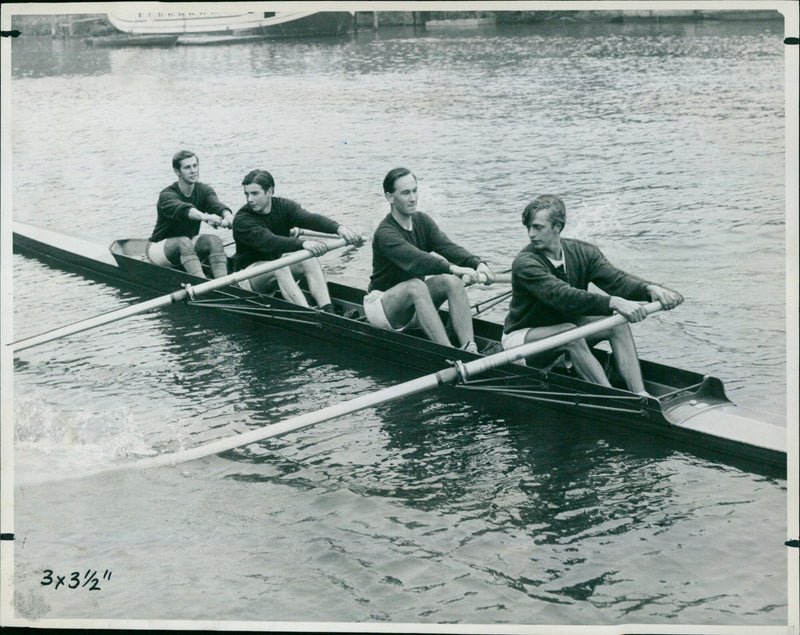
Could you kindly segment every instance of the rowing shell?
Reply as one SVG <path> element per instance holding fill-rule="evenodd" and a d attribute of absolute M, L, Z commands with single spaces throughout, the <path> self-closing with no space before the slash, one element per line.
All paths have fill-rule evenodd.
<path fill-rule="evenodd" d="M 612 378 L 616 387 L 606 388 L 580 379 L 564 369 L 544 370 L 514 364 L 492 369 L 476 378 L 461 378 L 458 389 L 494 395 L 565 413 L 592 421 L 643 430 L 659 436 L 673 438 L 694 447 L 710 449 L 721 457 L 734 457 L 786 471 L 786 425 L 779 416 L 748 412 L 728 400 L 720 379 L 644 360 L 640 361 L 646 389 L 654 398 L 645 398 L 630 392 Z M 233 284 L 211 292 L 206 299 L 190 301 L 191 306 L 224 313 L 331 341 L 333 336 L 409 369 L 432 372 L 456 362 L 469 363 L 484 356 L 433 343 L 417 332 L 398 333 L 374 328 L 365 321 L 362 305 L 364 291 L 330 281 L 329 289 L 337 314 L 303 308 L 285 301 L 278 295 L 256 295 Z M 180 270 L 153 264 L 143 255 L 147 240 L 133 239 L 115 241 L 109 249 L 87 240 L 14 222 L 14 247 L 17 252 L 105 281 L 133 285 L 147 294 L 168 293 L 184 284 L 202 282 Z M 498 351 L 502 325 L 475 318 L 474 325 L 476 343 L 483 354 Z M 608 367 L 608 354 L 601 349 L 593 349 L 600 362 Z"/>

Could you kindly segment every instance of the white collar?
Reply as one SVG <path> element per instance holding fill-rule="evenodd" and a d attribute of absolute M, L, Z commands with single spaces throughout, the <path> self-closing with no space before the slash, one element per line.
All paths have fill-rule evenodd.
<path fill-rule="evenodd" d="M 559 266 L 563 266 L 566 272 L 565 253 L 562 247 L 561 255 L 560 259 L 554 259 L 547 256 L 546 257 L 550 262 L 554 268 L 558 268 Z"/>

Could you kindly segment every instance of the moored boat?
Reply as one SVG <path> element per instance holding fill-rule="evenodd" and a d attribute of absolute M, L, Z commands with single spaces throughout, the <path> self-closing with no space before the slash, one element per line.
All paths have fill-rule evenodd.
<path fill-rule="evenodd" d="M 606 388 L 583 380 L 564 369 L 545 370 L 510 363 L 458 384 L 464 390 L 488 394 L 574 415 L 684 441 L 693 446 L 786 470 L 786 426 L 775 416 L 768 421 L 735 405 L 727 398 L 720 379 L 644 360 L 641 361 L 645 384 L 653 398 L 640 397 L 620 387 Z M 338 338 L 397 364 L 420 371 L 439 370 L 455 362 L 471 362 L 497 350 L 502 325 L 476 318 L 473 322 L 480 355 L 433 343 L 416 332 L 391 332 L 372 327 L 364 318 L 361 304 L 365 291 L 330 281 L 329 288 L 338 313 L 307 309 L 284 301 L 279 294 L 257 295 L 231 284 L 189 304 L 200 308 L 223 312 L 243 320 L 254 321 L 325 339 Z M 161 267 L 150 262 L 144 254 L 146 239 L 116 240 L 109 249 L 87 240 L 14 222 L 14 249 L 23 254 L 112 282 L 133 285 L 148 293 L 169 293 L 182 286 L 204 282 L 176 268 Z M 609 355 L 602 349 L 593 350 L 602 364 L 609 366 Z"/>
<path fill-rule="evenodd" d="M 229 38 L 251 36 L 266 38 L 306 37 L 339 35 L 346 32 L 353 25 L 353 13 L 348 11 L 302 12 L 227 11 L 221 10 L 210 10 L 194 11 L 178 9 L 179 5 L 165 5 L 161 11 L 142 11 L 135 5 L 120 5 L 107 13 L 107 18 L 114 27 L 123 32 L 140 35 L 180 35 L 179 44 L 206 43 L 212 42 L 212 36 Z"/>

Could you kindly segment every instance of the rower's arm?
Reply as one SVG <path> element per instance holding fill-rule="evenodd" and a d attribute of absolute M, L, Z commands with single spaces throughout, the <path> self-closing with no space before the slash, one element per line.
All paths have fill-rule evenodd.
<path fill-rule="evenodd" d="M 215 214 L 207 214 L 193 207 L 188 210 L 187 214 L 188 218 L 204 222 L 214 227 L 218 227 L 222 222 L 222 218 Z"/>
<path fill-rule="evenodd" d="M 360 246 L 363 242 L 362 236 L 356 232 L 341 224 L 340 224 L 336 231 L 336 232 L 340 237 L 344 238 L 347 244 Z"/>
<path fill-rule="evenodd" d="M 282 253 L 297 251 L 303 249 L 303 241 L 297 238 L 277 235 L 260 224 L 247 212 L 241 210 L 234 219 L 233 228 L 234 239 L 238 245 L 242 245 L 259 255 L 263 259 L 269 260 L 277 257 Z"/>
<path fill-rule="evenodd" d="M 614 311 L 623 316 L 629 322 L 634 323 L 643 320 L 647 317 L 647 313 L 643 305 L 639 302 L 627 300 L 618 296 L 611 296 L 609 303 L 609 307 Z"/>
<path fill-rule="evenodd" d="M 323 233 L 336 234 L 338 229 L 341 225 L 336 221 L 320 214 L 310 212 L 304 208 L 298 203 L 289 199 L 282 199 L 289 216 L 288 224 L 293 227 L 297 227 L 319 232 Z"/>
<path fill-rule="evenodd" d="M 649 299 L 647 289 L 649 282 L 637 276 L 626 272 L 616 267 L 607 260 L 602 252 L 593 245 L 585 244 L 579 249 L 573 251 L 576 260 L 582 261 L 580 266 L 588 273 L 586 283 L 591 282 L 610 295 L 636 301 L 645 301 Z"/>
<path fill-rule="evenodd" d="M 665 310 L 670 310 L 681 304 L 684 300 L 683 296 L 676 291 L 654 284 L 649 284 L 647 287 L 648 294 L 652 300 L 660 302 L 662 306 Z"/>
<path fill-rule="evenodd" d="M 215 191 L 211 186 L 204 183 L 199 183 L 195 186 L 198 188 L 197 209 L 204 213 L 217 216 L 221 221 L 226 218 L 226 214 L 230 215 L 232 220 L 232 213 L 228 206 L 221 202 Z"/>
<path fill-rule="evenodd" d="M 438 226 L 432 219 L 421 213 L 417 214 L 417 221 L 423 226 L 423 230 L 425 234 L 425 239 L 430 251 L 437 253 L 446 259 L 450 262 L 463 267 L 468 267 L 472 269 L 476 269 L 481 261 L 480 257 L 473 254 L 468 250 L 453 242 Z"/>
<path fill-rule="evenodd" d="M 450 263 L 441 256 L 428 253 L 407 241 L 395 228 L 389 227 L 378 228 L 373 238 L 374 249 L 379 250 L 381 254 L 395 266 L 412 276 L 441 274 L 450 272 Z"/>

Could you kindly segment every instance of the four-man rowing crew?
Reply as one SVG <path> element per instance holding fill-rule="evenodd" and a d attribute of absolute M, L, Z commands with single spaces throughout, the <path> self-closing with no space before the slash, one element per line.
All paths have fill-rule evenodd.
<path fill-rule="evenodd" d="M 428 216 L 416 211 L 417 181 L 407 169 L 391 170 L 383 186 L 391 210 L 372 236 L 373 271 L 368 292 L 325 281 L 315 255 L 362 240 L 356 233 L 289 200 L 274 197 L 274 182 L 267 171 L 249 172 L 243 183 L 247 203 L 234 217 L 208 186 L 199 183 L 197 157 L 178 154 L 175 166 L 178 182 L 161 192 L 158 223 L 150 240 L 119 240 L 112 245 L 113 260 L 98 245 L 15 222 L 14 248 L 44 259 L 162 292 L 183 284 L 183 288 L 153 300 L 12 343 L 16 351 L 188 298 L 192 304 L 330 339 L 331 333 L 411 368 L 437 369 L 455 362 L 455 367 L 375 394 L 376 401 L 364 398 L 207 446 L 207 454 L 264 438 L 444 383 L 460 382 L 459 387 L 530 401 L 563 411 L 652 431 L 785 469 L 786 427 L 752 418 L 729 401 L 720 380 L 638 359 L 628 326 L 655 310 L 672 308 L 682 302 L 681 295 L 613 268 L 594 245 L 560 237 L 565 221 L 564 204 L 556 197 L 540 196 L 526 207 L 522 217 L 531 241 L 513 261 L 510 311 L 503 325 L 472 318 L 463 282 L 492 282 L 498 278 L 481 259 L 451 242 Z M 217 236 L 198 234 L 201 221 L 217 226 L 232 226 L 237 249 L 231 266 L 215 256 L 224 252 Z M 601 338 L 610 340 L 613 355 L 587 345 Z M 203 281 L 202 256 L 216 279 Z M 612 295 L 588 292 L 589 281 Z M 340 237 L 330 242 L 312 236 L 316 232 Z M 304 274 L 306 290 L 296 283 L 295 274 Z M 448 321 L 456 346 L 452 344 L 444 323 Z M 167 235 L 178 225 L 183 235 Z M 188 459 L 206 451 L 197 447 Z M 437 310 L 447 300 L 449 311 Z"/>
<path fill-rule="evenodd" d="M 385 176 L 382 189 L 391 209 L 376 230 L 372 241 L 373 269 L 363 307 L 368 322 L 377 327 L 398 332 L 417 327 L 437 344 L 452 345 L 438 308 L 447 302 L 451 327 L 456 346 L 477 353 L 469 301 L 463 281 L 493 283 L 496 275 L 482 259 L 451 241 L 429 216 L 417 210 L 418 190 L 416 177 L 406 168 L 396 168 Z M 237 252 L 232 260 L 234 270 L 248 270 L 303 248 L 318 257 L 327 249 L 325 243 L 291 234 L 293 227 L 341 236 L 347 244 L 361 244 L 361 235 L 330 218 L 309 212 L 292 200 L 274 196 L 275 181 L 266 170 L 252 170 L 242 181 L 246 204 L 234 215 L 217 197 L 212 187 L 199 181 L 199 160 L 193 152 L 182 150 L 173 157 L 172 165 L 178 180 L 161 192 L 157 205 L 158 218 L 146 253 L 155 264 L 180 265 L 191 275 L 204 277 L 200 259 L 205 258 L 215 279 L 228 274 L 227 259 L 219 237 L 199 234 L 201 221 L 232 229 Z M 647 317 L 639 301 L 656 300 L 667 310 L 683 302 L 682 295 L 630 275 L 612 266 L 593 245 L 560 237 L 566 221 L 565 207 L 558 197 L 545 195 L 535 199 L 522 214 L 531 241 L 516 258 L 511 271 L 514 279 L 510 308 L 501 345 L 506 349 L 553 335 L 616 312 L 632 323 Z M 314 257 L 292 266 L 249 277 L 239 284 L 256 293 L 268 292 L 276 281 L 283 299 L 306 308 L 310 305 L 294 276 L 304 275 L 311 296 L 321 311 L 334 310 L 321 266 Z M 647 395 L 630 329 L 623 324 L 597 334 L 596 339 L 610 340 L 619 372 L 632 393 Z M 550 366 L 564 352 L 580 377 L 605 386 L 612 386 L 584 338 L 541 354 L 532 364 Z M 611 295 L 588 292 L 590 281 Z"/>

